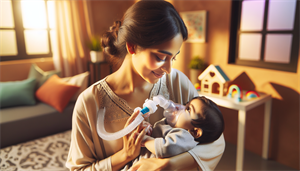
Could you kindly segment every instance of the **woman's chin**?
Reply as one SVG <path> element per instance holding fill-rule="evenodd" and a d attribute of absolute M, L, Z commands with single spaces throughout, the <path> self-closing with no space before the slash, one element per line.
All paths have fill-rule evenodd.
<path fill-rule="evenodd" d="M 159 79 L 157 78 L 155 79 L 146 79 L 147 82 L 153 84 L 157 83 Z"/>
<path fill-rule="evenodd" d="M 154 84 L 158 82 L 159 80 L 159 78 L 155 77 L 152 73 L 151 75 L 145 76 L 142 78 L 149 83 Z"/>

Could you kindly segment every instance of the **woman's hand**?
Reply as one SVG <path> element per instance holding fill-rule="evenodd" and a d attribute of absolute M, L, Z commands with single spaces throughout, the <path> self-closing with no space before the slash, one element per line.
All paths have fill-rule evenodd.
<path fill-rule="evenodd" d="M 165 169 L 167 166 L 169 161 L 168 160 L 168 159 L 151 158 L 147 158 L 149 159 L 141 159 L 131 167 L 128 171 L 149 171 L 149 170 L 153 171 L 157 171 Z"/>
<path fill-rule="evenodd" d="M 148 131 L 150 126 L 149 124 L 141 123 L 140 125 L 129 134 L 124 136 L 123 139 L 123 149 L 121 149 L 125 152 L 122 154 L 125 154 L 127 159 L 128 160 L 130 161 L 137 157 L 139 155 L 141 148 L 141 143 L 144 136 Z M 125 125 L 126 128 L 138 115 L 139 113 L 139 111 L 135 111 L 127 121 Z M 143 127 L 144 124 L 148 126 L 147 127 Z"/>

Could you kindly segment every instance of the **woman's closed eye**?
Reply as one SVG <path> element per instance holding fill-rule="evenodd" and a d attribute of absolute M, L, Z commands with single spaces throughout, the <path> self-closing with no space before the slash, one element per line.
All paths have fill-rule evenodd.
<path fill-rule="evenodd" d="M 162 57 L 164 58 L 157 56 L 159 55 L 154 54 L 157 61 L 160 62 L 164 62 L 166 59 L 166 57 Z"/>

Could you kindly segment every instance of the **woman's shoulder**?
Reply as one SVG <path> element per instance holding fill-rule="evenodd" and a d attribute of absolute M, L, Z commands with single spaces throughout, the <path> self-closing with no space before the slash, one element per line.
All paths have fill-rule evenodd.
<path fill-rule="evenodd" d="M 170 79 L 174 79 L 172 80 L 180 78 L 181 79 L 187 79 L 188 81 L 188 77 L 181 71 L 177 69 L 173 68 L 172 67 L 171 73 L 169 75 Z"/>
<path fill-rule="evenodd" d="M 177 69 L 173 68 L 172 67 L 171 73 L 166 76 L 166 81 L 171 84 L 189 84 L 189 82 L 190 82 L 188 77 L 181 71 Z"/>
<path fill-rule="evenodd" d="M 178 103 L 184 104 L 188 102 L 189 100 L 198 95 L 198 94 L 195 88 L 187 76 L 182 72 L 177 69 L 172 68 L 171 73 L 166 76 L 166 86 L 170 95 L 170 99 Z"/>
<path fill-rule="evenodd" d="M 174 76 L 177 75 L 186 75 L 181 71 L 177 69 L 173 68 L 172 68 L 170 75 Z"/>
<path fill-rule="evenodd" d="M 95 83 L 94 83 L 91 85 L 80 94 L 79 98 L 84 101 L 95 100 L 93 99 L 106 91 L 102 91 L 103 87 L 104 87 L 103 85 L 105 81 L 104 79 L 103 79 L 99 81 Z"/>

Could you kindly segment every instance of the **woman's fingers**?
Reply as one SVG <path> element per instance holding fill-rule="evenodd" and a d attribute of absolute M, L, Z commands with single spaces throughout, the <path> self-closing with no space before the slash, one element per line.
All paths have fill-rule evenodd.
<path fill-rule="evenodd" d="M 127 127 L 138 115 L 140 111 L 138 110 L 134 112 L 127 121 L 124 127 Z"/>

